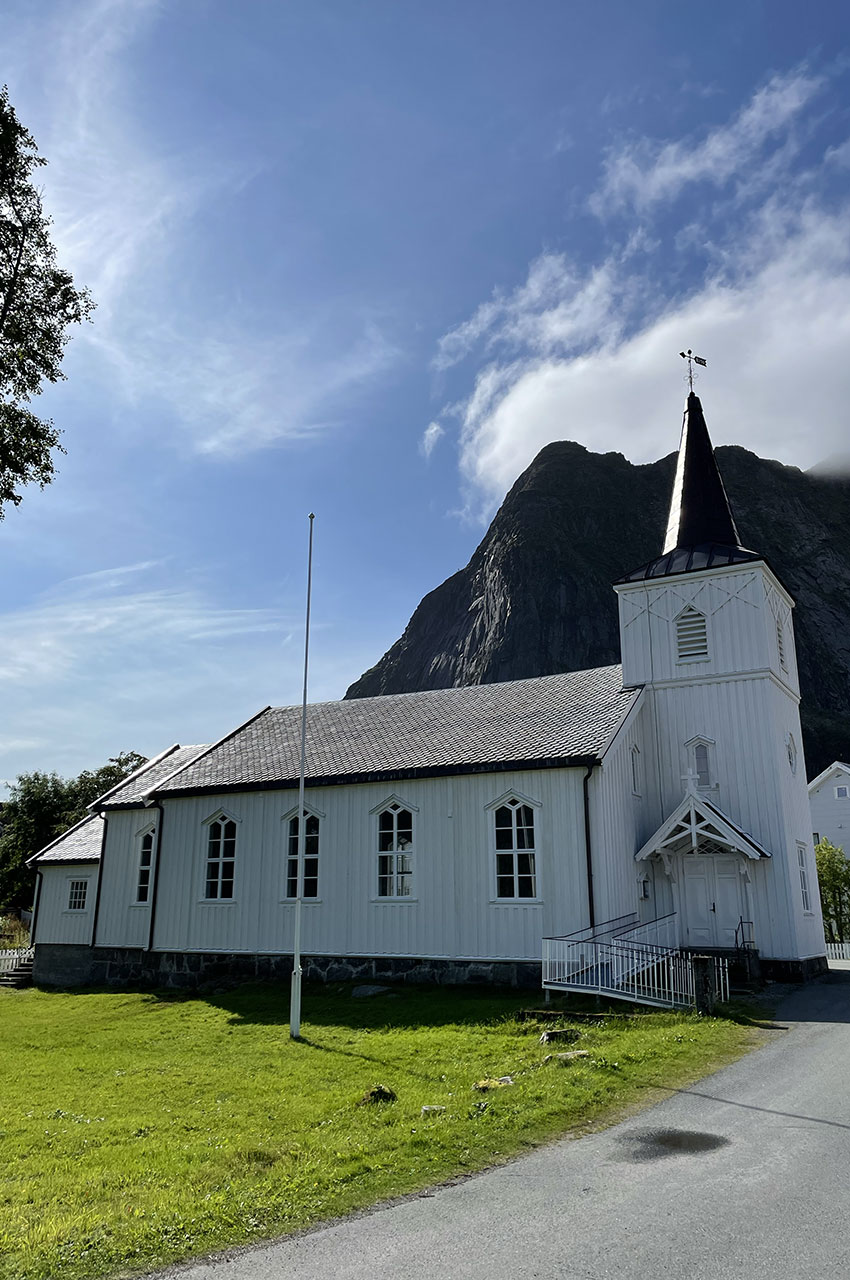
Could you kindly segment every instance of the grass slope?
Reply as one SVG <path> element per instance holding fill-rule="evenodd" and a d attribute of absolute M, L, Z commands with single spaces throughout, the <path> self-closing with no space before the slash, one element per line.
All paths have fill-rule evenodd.
<path fill-rule="evenodd" d="M 258 985 L 204 998 L 106 993 L 1 992 L 0 999 L 0 1276 L 4 1280 L 75 1280 L 137 1269 L 288 1231 L 500 1161 L 557 1134 L 607 1118 L 666 1087 L 683 1085 L 748 1049 L 755 1032 L 734 1022 L 669 1012 L 607 1018 L 602 1025 L 574 1023 L 581 1037 L 575 1044 L 592 1055 L 566 1067 L 544 1062 L 539 1026 L 514 1017 L 528 997 L 483 990 L 404 990 L 365 1000 L 353 999 L 349 989 L 306 990 L 301 1044 L 288 1039 L 288 990 Z M 396 1102 L 357 1106 L 359 1098 L 378 1082 L 397 1093 Z M 508 1074 L 516 1083 L 486 1092 L 475 1091 L 474 1082 Z M 445 1112 L 423 1117 L 422 1105 L 444 1106 Z"/>

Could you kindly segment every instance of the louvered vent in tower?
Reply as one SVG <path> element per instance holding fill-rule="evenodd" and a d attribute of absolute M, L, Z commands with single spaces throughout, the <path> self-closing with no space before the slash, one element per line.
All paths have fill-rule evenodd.
<path fill-rule="evenodd" d="M 787 671 L 787 662 L 785 648 L 783 623 L 778 617 L 776 620 L 776 628 L 778 652 L 781 668 Z"/>
<path fill-rule="evenodd" d="M 706 616 L 688 605 L 676 620 L 676 633 L 678 660 L 684 661 L 708 658 L 708 653 Z"/>

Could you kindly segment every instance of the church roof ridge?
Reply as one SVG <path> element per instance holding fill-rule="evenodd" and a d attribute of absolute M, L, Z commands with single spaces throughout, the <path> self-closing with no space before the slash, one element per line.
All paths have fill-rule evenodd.
<path fill-rule="evenodd" d="M 623 688 L 620 665 L 512 681 L 310 704 L 307 727 L 307 781 L 309 786 L 558 766 L 595 762 L 641 691 Z M 151 790 L 152 797 L 227 791 L 286 788 L 296 785 L 299 773 L 301 706 L 270 707 Z"/>

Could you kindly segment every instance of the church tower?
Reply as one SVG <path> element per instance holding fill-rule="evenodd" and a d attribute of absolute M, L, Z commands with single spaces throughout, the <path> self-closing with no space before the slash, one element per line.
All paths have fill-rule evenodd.
<path fill-rule="evenodd" d="M 661 555 L 617 582 L 624 684 L 644 687 L 655 772 L 649 799 L 653 832 L 636 854 L 654 880 L 656 910 L 676 910 L 682 947 L 726 950 L 750 936 L 769 972 L 795 977 L 822 969 L 824 948 L 799 715 L 799 688 L 792 618 L 793 600 L 762 555 L 743 547 L 718 468 L 699 398 L 691 390 L 686 405 L 666 535 Z"/>

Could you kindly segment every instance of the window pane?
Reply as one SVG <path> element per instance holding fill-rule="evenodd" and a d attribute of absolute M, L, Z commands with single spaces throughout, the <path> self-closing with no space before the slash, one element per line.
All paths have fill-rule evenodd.
<path fill-rule="evenodd" d="M 533 875 L 534 871 L 534 861 L 532 853 L 518 853 L 517 858 L 517 870 L 519 875 Z"/>
<path fill-rule="evenodd" d="M 502 828 L 506 827 L 510 829 L 513 825 L 512 811 L 507 806 L 501 806 L 496 810 L 495 817 L 495 824 L 497 828 Z"/>
<path fill-rule="evenodd" d="M 294 899 L 297 895 L 297 858 L 289 858 L 288 863 L 286 896 Z"/>
<path fill-rule="evenodd" d="M 411 860 L 409 856 L 405 854 L 399 854 L 397 857 L 397 871 L 401 874 L 410 874 L 411 870 Z"/>
<path fill-rule="evenodd" d="M 514 880 L 512 875 L 510 876 L 499 876 L 497 879 L 497 896 L 501 898 L 514 898 Z"/>
<path fill-rule="evenodd" d="M 699 786 L 710 786 L 709 762 L 708 749 L 706 745 L 702 744 L 698 744 L 694 750 L 694 757 Z"/>
<path fill-rule="evenodd" d="M 397 896 L 402 897 L 410 895 L 411 889 L 411 877 L 406 874 L 397 876 Z"/>
<path fill-rule="evenodd" d="M 378 892 L 379 896 L 387 897 L 392 896 L 392 888 L 393 876 L 380 874 L 379 879 Z"/>
<path fill-rule="evenodd" d="M 392 832 L 394 825 L 394 815 L 388 810 L 380 812 L 379 819 L 379 830 L 382 832 Z"/>
<path fill-rule="evenodd" d="M 140 903 L 145 903 L 148 899 L 148 884 L 139 883 L 137 895 L 137 901 Z"/>
<path fill-rule="evenodd" d="M 229 821 L 224 824 L 224 836 L 226 840 L 235 840 L 236 836 L 236 825 L 234 821 Z"/>
<path fill-rule="evenodd" d="M 208 877 L 206 887 L 206 897 L 209 899 L 214 899 L 218 897 L 218 883 L 217 879 L 209 878 Z"/>
<path fill-rule="evenodd" d="M 535 896 L 534 883 L 534 878 L 530 876 L 520 876 L 518 880 L 518 897 L 523 898 L 532 898 Z"/>
<path fill-rule="evenodd" d="M 496 859 L 496 868 L 498 876 L 513 876 L 514 866 L 513 854 L 497 854 Z"/>
<path fill-rule="evenodd" d="M 513 831 L 511 828 L 505 829 L 496 827 L 496 849 L 513 849 Z"/>

